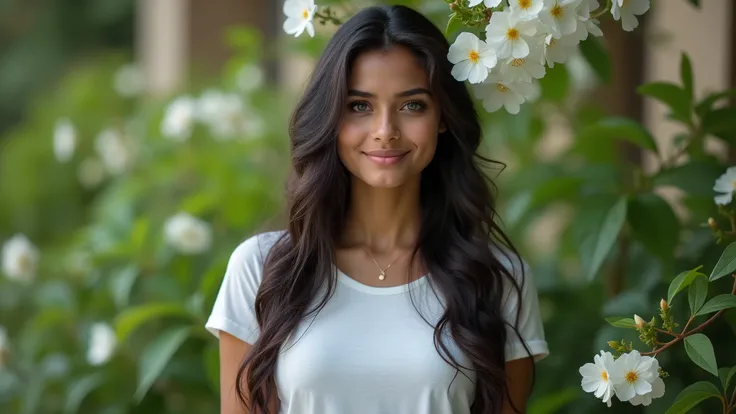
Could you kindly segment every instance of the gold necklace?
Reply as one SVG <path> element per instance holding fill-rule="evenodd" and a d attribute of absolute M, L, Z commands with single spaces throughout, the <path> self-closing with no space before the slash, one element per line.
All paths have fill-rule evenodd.
<path fill-rule="evenodd" d="M 366 249 L 377 267 L 378 268 L 380 273 L 379 274 L 378 279 L 382 281 L 385 280 L 386 276 L 386 272 L 398 259 L 399 258 L 396 259 L 384 269 L 381 268 L 381 267 L 376 260 L 374 256 L 370 250 L 366 248 Z"/>

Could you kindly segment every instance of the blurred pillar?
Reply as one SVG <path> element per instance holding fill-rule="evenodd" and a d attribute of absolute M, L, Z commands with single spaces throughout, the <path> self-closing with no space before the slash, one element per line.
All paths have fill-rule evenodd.
<path fill-rule="evenodd" d="M 157 96 L 170 94 L 183 84 L 186 71 L 188 56 L 188 30 L 187 17 L 189 9 L 187 0 L 137 0 L 137 32 L 136 45 L 139 63 L 145 76 L 148 90 L 151 95 Z"/>
<path fill-rule="evenodd" d="M 237 25 L 249 25 L 257 28 L 266 42 L 273 40 L 277 36 L 280 25 L 278 12 L 281 2 L 269 0 L 137 0 L 137 47 L 138 59 L 143 69 L 147 82 L 149 93 L 155 96 L 167 95 L 184 86 L 189 73 L 193 70 L 199 75 L 216 76 L 232 54 L 225 41 L 226 28 Z M 274 80 L 277 66 L 272 63 L 266 68 L 269 75 Z"/>

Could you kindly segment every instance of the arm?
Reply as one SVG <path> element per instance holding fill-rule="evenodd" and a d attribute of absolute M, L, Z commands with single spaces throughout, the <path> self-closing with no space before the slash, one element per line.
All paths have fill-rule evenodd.
<path fill-rule="evenodd" d="M 505 369 L 507 377 L 507 394 L 505 398 L 501 413 L 504 414 L 522 414 L 526 413 L 527 400 L 532 388 L 533 370 L 533 358 L 526 358 L 510 361 L 505 364 Z"/>
<path fill-rule="evenodd" d="M 243 408 L 236 392 L 236 377 L 241 363 L 247 354 L 251 351 L 252 345 L 242 341 L 227 333 L 220 331 L 220 380 L 221 390 L 220 394 L 221 406 L 221 414 L 247 414 L 247 410 Z M 269 405 L 269 414 L 278 414 L 278 399 L 275 392 L 272 395 L 274 396 Z"/>

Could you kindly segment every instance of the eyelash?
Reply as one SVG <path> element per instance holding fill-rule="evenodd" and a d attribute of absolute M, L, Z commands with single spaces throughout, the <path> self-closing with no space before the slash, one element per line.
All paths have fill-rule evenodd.
<path fill-rule="evenodd" d="M 427 104 L 420 100 L 411 100 L 404 104 L 402 108 L 413 104 L 417 105 L 419 109 L 410 110 L 410 112 L 421 112 L 427 108 Z M 354 101 L 349 104 L 349 109 L 354 112 L 361 113 L 365 111 L 357 111 L 356 106 L 360 104 L 364 105 L 369 106 L 368 101 Z"/>

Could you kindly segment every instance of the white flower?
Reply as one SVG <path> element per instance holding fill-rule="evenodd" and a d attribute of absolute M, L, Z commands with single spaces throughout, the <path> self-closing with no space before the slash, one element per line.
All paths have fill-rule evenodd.
<path fill-rule="evenodd" d="M 84 188 L 91 189 L 96 187 L 105 179 L 105 167 L 97 158 L 89 157 L 82 161 L 78 166 L 77 175 L 78 179 Z"/>
<path fill-rule="evenodd" d="M 452 74 L 455 79 L 459 81 L 463 81 L 467 80 L 473 84 L 482 82 L 488 75 L 489 70 L 493 68 L 497 63 L 495 51 L 486 43 L 473 34 L 466 32 L 462 32 L 457 37 L 454 43 L 450 46 L 448 54 L 448 60 L 455 65 L 452 70 Z"/>
<path fill-rule="evenodd" d="M 537 31 L 535 22 L 522 20 L 516 13 L 504 11 L 492 14 L 490 21 L 486 29 L 486 40 L 488 44 L 495 48 L 498 59 L 516 58 L 525 58 L 529 53 L 529 47 L 527 42 Z"/>
<path fill-rule="evenodd" d="M 657 377 L 652 384 L 652 392 L 642 395 L 637 395 L 632 398 L 629 402 L 635 406 L 640 405 L 649 406 L 653 399 L 661 398 L 665 393 L 665 384 L 661 377 Z"/>
<path fill-rule="evenodd" d="M 544 0 L 544 7 L 539 14 L 539 19 L 545 28 L 556 38 L 571 34 L 576 31 L 579 17 L 577 8 L 581 0 Z"/>
<path fill-rule="evenodd" d="M 56 121 L 53 136 L 53 142 L 54 154 L 57 161 L 61 163 L 68 162 L 72 158 L 76 148 L 77 140 L 77 133 L 75 127 L 68 118 L 63 118 Z"/>
<path fill-rule="evenodd" d="M 90 337 L 87 354 L 87 360 L 90 365 L 97 366 L 106 363 L 112 356 L 115 350 L 117 343 L 117 339 L 116 334 L 112 328 L 107 324 L 98 322 L 92 325 L 90 329 Z"/>
<path fill-rule="evenodd" d="M 648 11 L 650 7 L 650 0 L 613 0 L 611 9 L 611 13 L 615 21 L 622 20 L 622 26 L 625 31 L 632 31 L 638 27 L 638 21 L 636 17 L 637 15 L 641 15 Z"/>
<path fill-rule="evenodd" d="M 558 39 L 554 38 L 552 35 L 548 35 L 545 40 L 545 58 L 547 66 L 553 68 L 556 63 L 564 63 L 568 61 L 568 59 L 576 53 L 579 42 L 573 35 L 564 36 Z"/>
<path fill-rule="evenodd" d="M 535 93 L 533 84 L 521 82 L 511 82 L 504 79 L 496 73 L 491 73 L 484 83 L 473 85 L 473 90 L 477 98 L 482 99 L 484 109 L 489 112 L 493 112 L 503 107 L 511 114 L 517 114 L 520 110 L 520 105 Z"/>
<path fill-rule="evenodd" d="M 590 19 L 591 12 L 595 11 L 600 8 L 599 0 L 582 0 L 578 7 L 577 12 L 581 20 L 586 20 Z"/>
<path fill-rule="evenodd" d="M 716 180 L 714 185 L 713 190 L 719 193 L 725 193 L 715 196 L 714 199 L 715 203 L 719 205 L 727 205 L 731 203 L 733 198 L 733 193 L 736 192 L 736 166 L 727 169 L 725 173 Z"/>
<path fill-rule="evenodd" d="M 532 19 L 537 17 L 539 13 L 542 9 L 544 4 L 544 0 L 510 0 L 509 2 L 511 10 L 517 14 L 521 18 L 527 20 Z"/>
<path fill-rule="evenodd" d="M 635 325 L 640 328 L 646 325 L 646 321 L 638 315 L 636 313 L 634 316 Z"/>
<path fill-rule="evenodd" d="M 469 6 L 472 7 L 476 6 L 482 2 L 483 2 L 486 7 L 489 8 L 497 7 L 501 2 L 503 0 L 469 0 Z"/>
<path fill-rule="evenodd" d="M 166 138 L 179 142 L 187 141 L 190 138 L 195 121 L 196 111 L 196 101 L 192 98 L 188 96 L 184 96 L 176 99 L 169 104 L 164 115 L 161 126 L 161 134 Z"/>
<path fill-rule="evenodd" d="M 658 370 L 660 365 L 656 359 L 648 356 L 641 356 L 638 351 L 634 350 L 629 353 L 623 354 L 615 361 L 611 371 L 611 377 L 618 399 L 622 401 L 628 401 L 638 395 L 642 396 L 653 391 L 652 384 L 659 376 Z"/>
<path fill-rule="evenodd" d="M 526 58 L 508 58 L 500 68 L 500 73 L 505 80 L 512 82 L 523 82 L 530 83 L 534 79 L 541 79 L 545 74 L 545 68 L 543 64 L 544 60 L 544 46 L 536 39 L 529 42 L 530 51 Z"/>
<path fill-rule="evenodd" d="M 31 281 L 35 276 L 37 269 L 39 257 L 39 252 L 35 245 L 24 235 L 19 233 L 15 235 L 4 243 L 2 250 L 2 269 L 8 278 L 16 281 L 27 282 Z"/>
<path fill-rule="evenodd" d="M 236 83 L 238 88 L 242 91 L 247 93 L 257 89 L 263 85 L 265 77 L 264 73 L 260 66 L 253 64 L 246 64 L 240 68 L 236 75 Z"/>
<path fill-rule="evenodd" d="M 288 34 L 292 34 L 296 37 L 300 36 L 306 29 L 310 37 L 314 37 L 315 31 L 313 21 L 314 16 L 318 7 L 314 4 L 314 0 L 286 0 L 283 7 L 283 11 L 287 18 L 283 25 L 284 31 Z"/>
<path fill-rule="evenodd" d="M 140 68 L 135 64 L 126 64 L 117 70 L 114 77 L 114 81 L 113 85 L 115 90 L 120 96 L 127 97 L 133 97 L 142 93 L 145 85 L 145 78 Z"/>
<path fill-rule="evenodd" d="M 248 115 L 249 110 L 244 99 L 237 94 L 231 93 L 225 93 L 215 90 L 208 90 L 202 94 L 197 104 L 197 118 L 210 127 L 210 131 L 215 138 L 223 140 L 232 138 L 243 133 L 249 129 L 249 125 L 251 121 Z"/>
<path fill-rule="evenodd" d="M 197 254 L 205 251 L 210 248 L 212 240 L 211 228 L 207 223 L 196 218 L 187 213 L 181 212 L 168 219 L 165 224 L 164 231 L 165 237 L 168 243 L 184 254 Z"/>
<path fill-rule="evenodd" d="M 582 41 L 586 40 L 590 34 L 599 37 L 603 36 L 603 32 L 601 30 L 599 26 L 599 21 L 595 19 L 588 20 L 582 20 L 578 21 L 576 31 L 571 36 L 577 40 Z"/>
<path fill-rule="evenodd" d="M 610 407 L 612 403 L 612 397 L 615 391 L 611 380 L 611 376 L 610 372 L 614 363 L 613 355 L 609 352 L 600 351 L 600 355 L 594 355 L 594 363 L 587 363 L 579 368 L 579 372 L 583 377 L 581 383 L 582 388 L 585 392 L 592 393 L 599 398 Z"/>
<path fill-rule="evenodd" d="M 109 173 L 114 175 L 121 174 L 133 164 L 134 152 L 133 143 L 119 129 L 107 128 L 100 132 L 97 136 L 95 142 L 95 147 L 100 157 L 105 168 Z"/>

